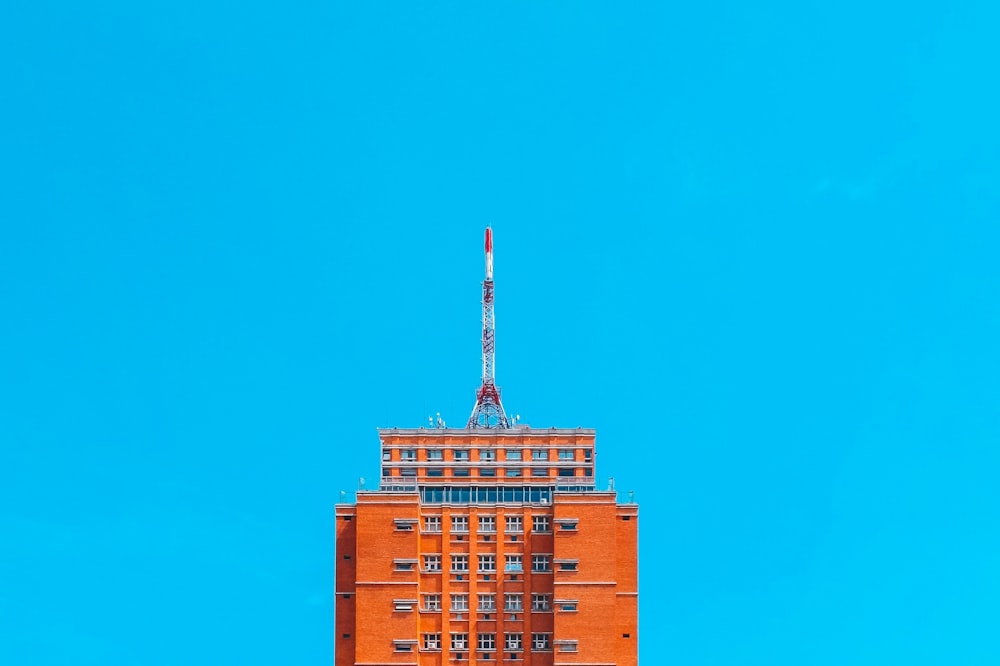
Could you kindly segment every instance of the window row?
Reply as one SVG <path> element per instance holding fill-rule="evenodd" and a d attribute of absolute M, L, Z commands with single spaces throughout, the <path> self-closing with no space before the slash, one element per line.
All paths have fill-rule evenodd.
<path fill-rule="evenodd" d="M 498 610 L 496 602 L 497 593 L 477 593 L 476 612 L 494 612 Z M 523 612 L 523 593 L 503 593 L 503 612 Z M 546 612 L 552 610 L 551 594 L 537 593 L 532 593 L 530 610 L 534 612 Z M 449 595 L 450 601 L 449 612 L 469 612 L 470 595 L 466 593 L 454 593 Z M 442 603 L 443 594 L 438 593 L 423 594 L 423 603 L 420 610 L 438 612 L 443 610 Z M 402 603 L 412 606 L 413 602 L 406 600 L 397 600 L 397 606 Z M 411 608 L 400 608 L 396 610 L 410 610 Z"/>
<path fill-rule="evenodd" d="M 497 560 L 494 554 L 479 554 L 477 558 L 477 572 L 484 573 L 491 573 L 496 572 Z M 540 573 L 551 572 L 551 555 L 545 554 L 535 554 L 531 555 L 532 571 Z M 442 571 L 442 556 L 438 554 L 423 554 L 422 571 L 430 573 Z M 469 556 L 465 554 L 450 555 L 450 572 L 465 573 L 469 571 Z M 504 572 L 523 572 L 523 556 L 519 554 L 505 554 L 504 559 Z M 411 560 L 397 559 L 394 564 L 397 571 L 413 571 L 415 562 Z"/>
<path fill-rule="evenodd" d="M 522 449 L 505 449 L 502 461 L 523 461 L 529 459 Z M 470 449 L 448 449 L 451 453 L 449 460 L 460 462 L 471 461 Z M 530 461 L 550 461 L 549 448 L 542 449 L 530 449 Z M 479 449 L 477 460 L 481 462 L 494 462 L 498 460 L 496 451 L 488 449 Z M 576 461 L 576 449 L 557 449 L 556 460 L 561 461 Z M 414 447 L 400 450 L 400 460 L 407 462 L 416 462 L 418 458 L 418 451 Z M 425 461 L 445 461 L 444 449 L 426 449 Z M 589 463 L 592 459 L 592 449 L 586 447 L 583 451 L 583 460 Z M 382 448 L 382 459 L 389 462 L 392 458 L 390 448 Z"/>
<path fill-rule="evenodd" d="M 496 516 L 482 515 L 478 517 L 478 533 L 496 533 Z M 437 533 L 442 531 L 442 525 L 441 516 L 424 516 L 423 523 L 423 531 L 430 533 Z M 505 516 L 505 531 L 509 533 L 518 533 L 523 532 L 523 516 Z M 467 533 L 469 529 L 469 516 L 451 516 L 451 532 Z M 551 526 L 549 516 L 532 516 L 532 529 L 536 532 L 551 532 Z M 413 520 L 405 519 L 396 519 L 397 529 L 412 529 Z"/>
<path fill-rule="evenodd" d="M 497 634 L 491 633 L 477 633 L 475 650 L 488 651 L 494 651 L 497 647 Z M 514 632 L 503 633 L 503 650 L 522 651 L 524 647 L 523 634 Z M 450 634 L 450 647 L 452 651 L 470 650 L 470 633 L 454 632 Z M 551 633 L 531 633 L 531 650 L 552 650 L 552 645 Z M 424 633 L 422 644 L 424 650 L 440 650 L 442 645 L 442 633 Z M 397 642 L 398 647 L 402 642 Z"/>

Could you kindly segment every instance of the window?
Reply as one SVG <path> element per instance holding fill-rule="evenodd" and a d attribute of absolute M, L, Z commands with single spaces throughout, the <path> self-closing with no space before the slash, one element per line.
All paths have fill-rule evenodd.
<path fill-rule="evenodd" d="M 589 448 L 585 449 L 584 450 L 584 460 L 589 463 L 592 459 L 593 450 Z"/>
<path fill-rule="evenodd" d="M 453 612 L 464 612 L 468 611 L 468 594 L 461 593 L 463 594 L 451 594 L 451 605 L 450 610 Z"/>
<path fill-rule="evenodd" d="M 565 561 L 559 563 L 559 571 L 577 571 L 578 563 L 575 561 Z"/>
<path fill-rule="evenodd" d="M 451 532 L 468 532 L 468 516 L 451 516 Z"/>
<path fill-rule="evenodd" d="M 490 450 L 481 450 L 479 456 L 480 461 L 495 461 L 495 455 L 494 451 Z"/>
<path fill-rule="evenodd" d="M 562 468 L 558 470 L 558 476 L 563 477 L 574 477 L 576 470 L 573 468 Z"/>
<path fill-rule="evenodd" d="M 401 460 L 406 461 L 416 461 L 417 457 L 416 450 L 412 449 L 406 449 L 401 452 Z"/>
<path fill-rule="evenodd" d="M 533 532 L 547 532 L 551 531 L 550 521 L 548 516 L 533 516 Z"/>
<path fill-rule="evenodd" d="M 469 461 L 469 450 L 453 450 L 453 461 Z"/>
<path fill-rule="evenodd" d="M 478 572 L 495 572 L 496 570 L 495 556 L 491 554 L 489 555 L 478 555 Z"/>
<path fill-rule="evenodd" d="M 412 652 L 413 648 L 413 642 L 409 641 L 401 641 L 397 640 L 393 641 L 394 647 L 394 652 Z"/>
<path fill-rule="evenodd" d="M 441 516 L 424 516 L 424 532 L 434 532 L 438 533 L 441 532 Z"/>
<path fill-rule="evenodd" d="M 443 468 L 428 468 L 427 473 L 427 477 L 443 477 Z"/>
<path fill-rule="evenodd" d="M 401 469 L 401 476 L 408 477 L 413 477 L 417 476 L 417 469 L 414 467 L 406 467 Z"/>
<path fill-rule="evenodd" d="M 430 611 L 441 611 L 441 594 L 426 594 L 424 597 L 424 601 L 423 610 Z"/>
<path fill-rule="evenodd" d="M 508 650 L 518 651 L 522 650 L 522 633 L 505 633 L 505 649 Z"/>
<path fill-rule="evenodd" d="M 560 602 L 559 606 L 561 611 L 566 612 L 577 612 L 577 601 L 573 600 L 574 601 L 566 601 Z"/>
<path fill-rule="evenodd" d="M 394 526 L 395 530 L 400 531 L 413 531 L 416 521 L 415 519 L 394 518 Z"/>
<path fill-rule="evenodd" d="M 391 458 L 391 453 L 390 449 L 382 449 L 382 460 L 385 461 L 389 461 Z"/>
<path fill-rule="evenodd" d="M 496 468 L 481 468 L 477 471 L 480 477 L 496 477 Z"/>
<path fill-rule="evenodd" d="M 427 461 L 443 461 L 443 450 L 436 450 L 432 449 L 427 451 Z"/>
<path fill-rule="evenodd" d="M 451 633 L 451 650 L 455 651 L 468 649 L 468 633 Z"/>
<path fill-rule="evenodd" d="M 441 633 L 427 633 L 423 635 L 423 649 L 428 650 L 441 650 Z"/>
<path fill-rule="evenodd" d="M 543 449 L 533 449 L 532 452 L 532 461 L 544 461 L 548 460 L 547 450 Z"/>
<path fill-rule="evenodd" d="M 523 530 L 522 516 L 506 516 L 505 520 L 506 528 L 506 532 L 522 532 Z"/>
<path fill-rule="evenodd" d="M 536 467 L 531 469 L 531 475 L 534 477 L 543 477 L 548 476 L 548 470 L 549 469 L 545 468 Z"/>
<path fill-rule="evenodd" d="M 560 449 L 558 452 L 558 460 L 563 461 L 573 461 L 575 454 L 574 450 L 570 449 Z"/>
<path fill-rule="evenodd" d="M 506 450 L 505 459 L 508 461 L 522 461 L 522 454 L 521 450 L 513 449 Z"/>
<path fill-rule="evenodd" d="M 423 557 L 424 563 L 423 568 L 425 572 L 441 572 L 441 555 L 424 555 Z"/>
<path fill-rule="evenodd" d="M 564 641 L 559 641 L 559 652 L 577 652 L 577 640 L 568 640 Z"/>
<path fill-rule="evenodd" d="M 468 555 L 451 555 L 451 572 L 468 572 Z"/>
<path fill-rule="evenodd" d="M 478 604 L 477 609 L 480 611 L 495 611 L 495 593 L 480 593 L 478 596 Z"/>
<path fill-rule="evenodd" d="M 549 611 L 551 609 L 550 602 L 550 595 L 544 594 L 532 593 L 531 610 L 537 612 Z"/>
<path fill-rule="evenodd" d="M 411 611 L 413 607 L 418 602 L 414 599 L 395 599 L 393 603 L 394 603 L 394 610 L 399 611 Z"/>
<path fill-rule="evenodd" d="M 395 560 L 394 563 L 396 571 L 413 571 L 414 569 L 415 562 L 411 560 Z"/>
<path fill-rule="evenodd" d="M 578 522 L 576 519 L 561 519 L 557 521 L 560 531 L 576 531 Z"/>
<path fill-rule="evenodd" d="M 495 518 L 494 516 L 479 516 L 479 532 L 484 532 L 495 533 L 496 529 Z"/>
<path fill-rule="evenodd" d="M 532 555 L 532 572 L 547 572 L 551 571 L 550 559 L 550 555 Z"/>
<path fill-rule="evenodd" d="M 495 650 L 495 634 L 489 633 L 479 633 L 477 639 L 477 650 L 491 651 Z"/>
<path fill-rule="evenodd" d="M 511 478 L 518 477 L 522 477 L 522 470 L 519 468 L 506 468 L 505 473 L 506 477 Z"/>
<path fill-rule="evenodd" d="M 470 470 L 467 468 L 458 468 L 453 470 L 453 476 L 458 477 L 466 477 L 470 476 Z"/>
<path fill-rule="evenodd" d="M 519 554 L 509 554 L 505 556 L 505 571 L 510 572 L 520 572 L 523 570 L 522 565 L 522 556 Z"/>
<path fill-rule="evenodd" d="M 504 612 L 521 612 L 523 609 L 523 605 L 522 601 L 523 595 L 520 593 L 506 593 L 504 596 Z"/>
<path fill-rule="evenodd" d="M 535 650 L 551 650 L 551 638 L 550 634 L 544 633 L 532 633 L 532 648 Z"/>

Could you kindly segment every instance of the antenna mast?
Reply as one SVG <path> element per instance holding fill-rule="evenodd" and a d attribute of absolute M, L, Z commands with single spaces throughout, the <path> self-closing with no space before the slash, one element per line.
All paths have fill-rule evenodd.
<path fill-rule="evenodd" d="M 510 423 L 505 413 L 501 402 L 499 389 L 495 384 L 495 331 L 492 232 L 488 226 L 485 232 L 485 278 L 483 282 L 482 351 L 482 386 L 477 390 L 476 402 L 467 425 L 468 429 L 510 429 Z"/>

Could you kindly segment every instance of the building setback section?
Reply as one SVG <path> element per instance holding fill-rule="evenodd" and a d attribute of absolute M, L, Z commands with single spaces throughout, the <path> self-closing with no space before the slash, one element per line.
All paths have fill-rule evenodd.
<path fill-rule="evenodd" d="M 634 666 L 637 662 L 637 505 L 617 503 L 615 492 L 595 490 L 593 429 L 532 429 L 525 426 L 508 429 L 381 429 L 382 477 L 378 490 L 358 492 L 356 504 L 336 505 L 336 666 L 475 663 L 532 666 L 571 664 Z"/>

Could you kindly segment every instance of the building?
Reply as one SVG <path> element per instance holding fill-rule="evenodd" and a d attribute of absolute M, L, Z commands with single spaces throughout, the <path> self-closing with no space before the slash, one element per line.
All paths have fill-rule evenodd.
<path fill-rule="evenodd" d="M 637 505 L 618 502 L 614 490 L 597 490 L 594 473 L 595 431 L 591 429 L 535 429 L 507 420 L 493 378 L 492 233 L 487 229 L 487 279 L 484 283 L 483 382 L 466 428 L 447 428 L 440 420 L 427 429 L 380 429 L 382 479 L 377 490 L 358 491 L 356 504 L 341 503 L 336 506 L 336 666 L 420 665 L 466 663 L 542 665 L 634 666 L 637 662 Z"/>

